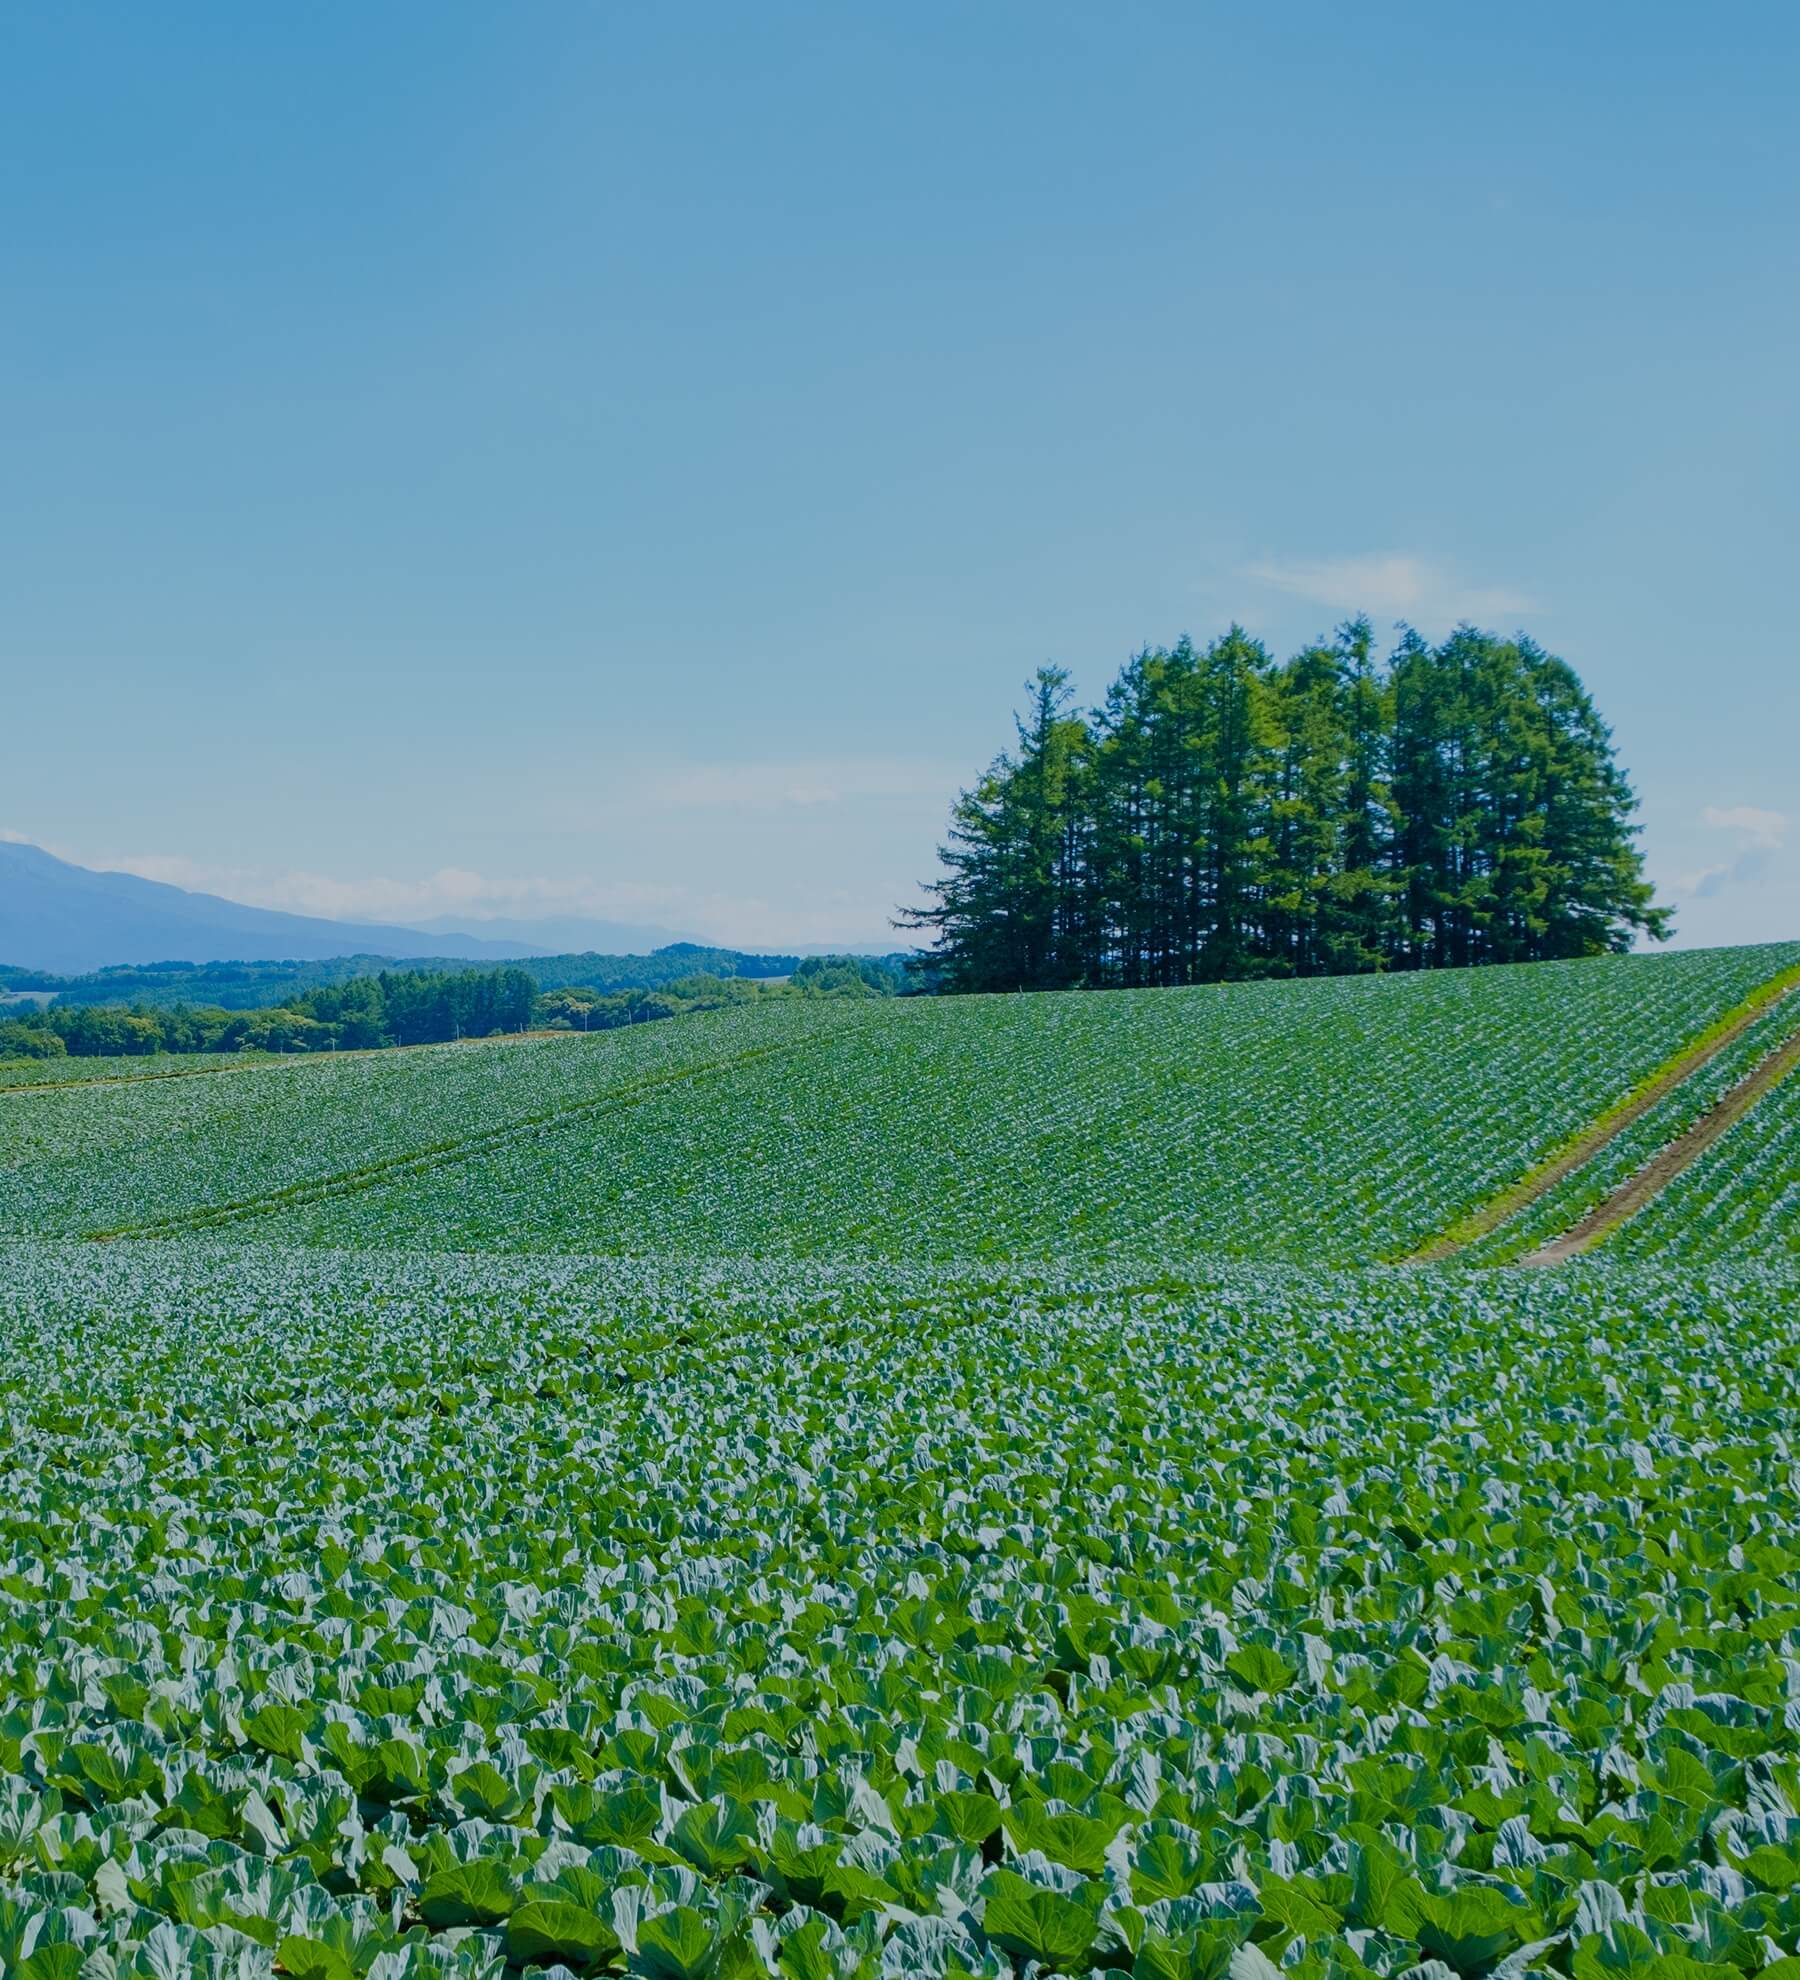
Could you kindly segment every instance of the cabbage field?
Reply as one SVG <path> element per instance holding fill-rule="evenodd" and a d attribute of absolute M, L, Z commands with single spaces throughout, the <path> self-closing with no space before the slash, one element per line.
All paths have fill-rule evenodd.
<path fill-rule="evenodd" d="M 0 1094 L 0 1980 L 591 1980 L 1029 1980 L 1054 1973 L 1131 1980 L 1800 1980 L 1800 1078 L 1787 1079 L 1588 1259 L 1540 1272 L 1501 1263 L 1581 1215 L 1795 1031 L 1800 1001 L 1771 1005 L 1585 1163 L 1445 1265 L 1397 1265 L 1626 1098 L 1800 957 L 1791 947 L 1367 982 L 891 1004 L 785 1004 L 610 1033 Z"/>
<path fill-rule="evenodd" d="M 1571 1226 L 1713 1106 L 1764 1057 L 1800 1034 L 1800 994 L 1766 1009 L 1721 1055 L 1684 1081 L 1612 1141 L 1607 1148 L 1524 1211 L 1469 1248 L 1469 1263 L 1505 1262 Z M 1676 1203 L 1686 1203 L 1683 1255 L 1690 1255 L 1699 1234 L 1695 1184 L 1745 1199 L 1753 1172 L 1771 1173 L 1769 1160 L 1750 1157 L 1749 1145 L 1769 1133 L 1769 1123 L 1794 1110 L 1795 1095 L 1785 1086 L 1769 1096 L 1709 1158 L 1677 1183 L 1628 1230 L 1621 1229 L 1610 1243 L 1613 1254 L 1633 1250 L 1648 1256 L 1670 1245 L 1675 1233 L 1668 1212 Z M 1727 1259 L 1766 1247 L 1800 1248 L 1800 1206 L 1790 1194 L 1784 1215 L 1772 1204 L 1741 1201 L 1734 1229 L 1719 1224 L 1709 1242 L 1708 1257 Z M 1800 1195 L 1800 1157 L 1789 1129 L 1785 1181 Z"/>
<path fill-rule="evenodd" d="M 1778 971 L 1800 960 L 1791 945 L 1403 977 L 1036 997 L 779 1004 L 602 1034 L 279 1065 L 255 1073 L 0 1096 L 0 1233 L 45 1234 L 228 1232 L 253 1242 L 387 1249 L 898 1259 L 1232 1256 L 1346 1263 L 1401 1258 L 1510 1181 Z"/>
<path fill-rule="evenodd" d="M 246 1051 L 223 1062 L 195 1063 L 176 1055 L 140 1056 L 83 1056 L 48 1059 L 34 1058 L 0 1058 L 0 1092 L 45 1085 L 81 1085 L 130 1080 L 196 1077 L 277 1063 L 277 1055 Z"/>
<path fill-rule="evenodd" d="M 344 1178 L 411 1172 L 450 1153 L 469 1160 L 492 1138 L 540 1133 L 544 1123 L 576 1124 L 598 1109 L 641 1101 L 661 1082 L 791 1053 L 815 1031 L 837 1022 L 844 1006 L 795 1002 L 763 1012 L 725 1012 L 694 1023 L 665 1023 L 577 1038 L 530 1038 L 382 1053 L 287 1060 L 255 1069 L 0 1094 L 0 1234 L 86 1234 L 209 1213 L 217 1206 Z"/>
<path fill-rule="evenodd" d="M 1635 1220 L 1620 1230 L 1610 1244 L 1616 1253 L 1637 1257 L 1667 1256 L 1698 1261 L 1728 1260 L 1746 1253 L 1800 1265 L 1800 1078 L 1790 1075 Z"/>

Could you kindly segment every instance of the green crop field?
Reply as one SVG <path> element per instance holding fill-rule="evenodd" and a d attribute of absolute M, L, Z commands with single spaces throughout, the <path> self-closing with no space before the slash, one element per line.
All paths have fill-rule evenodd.
<path fill-rule="evenodd" d="M 1713 1106 L 1766 1055 L 1800 1032 L 1800 996 L 1789 996 L 1762 1013 L 1717 1058 L 1684 1081 L 1616 1137 L 1604 1151 L 1543 1196 L 1536 1204 L 1469 1248 L 1470 1263 L 1504 1262 L 1569 1227 Z M 1761 1231 L 1748 1223 L 1713 1256 L 1727 1257 L 1776 1235 L 1772 1219 Z M 1662 1220 L 1660 1205 L 1613 1241 L 1619 1251 L 1641 1243 Z M 1742 1142 L 1722 1152 L 1717 1172 L 1734 1172 Z M 1772 1109 L 1784 1104 L 1778 1094 L 1764 1104 Z M 1754 1117 L 1760 1127 L 1762 1109 Z"/>
<path fill-rule="evenodd" d="M 340 1247 L 706 1256 L 1057 1257 L 1218 1255 L 1348 1263 L 1401 1257 L 1500 1188 L 1776 972 L 1800 959 L 1794 946 L 1374 979 L 1062 996 L 802 1005 L 728 1012 L 596 1036 L 285 1065 L 259 1074 L 15 1097 L 0 1113 L 0 1230 L 32 1235 L 217 1227 L 251 1240 Z"/>
<path fill-rule="evenodd" d="M 1612 1239 L 1612 1249 L 1627 1256 L 1717 1262 L 1749 1254 L 1783 1258 L 1800 1265 L 1800 1077 L 1790 1075 L 1640 1216 Z"/>
<path fill-rule="evenodd" d="M 0 1980 L 524 1980 L 1117 1976 L 1134 1980 L 1800 1980 L 1800 1073 L 1781 1082 L 1589 1257 L 1544 1271 L 1506 1262 L 1571 1227 L 1795 1035 L 1800 1001 L 1754 1002 L 1800 959 L 1795 946 L 1378 979 L 1010 998 L 775 1004 L 608 1033 L 0 1090 Z M 1617 1112 L 1620 1131 L 1443 1264 L 1404 1261 Z"/>
<path fill-rule="evenodd" d="M 283 1061 L 248 1073 L 229 1071 L 163 1080 L 131 1080 L 0 1096 L 0 1227 L 0 1233 L 77 1234 L 154 1222 L 392 1162 L 410 1162 L 450 1144 L 472 1153 L 487 1135 L 524 1133 L 535 1121 L 580 1119 L 583 1110 L 646 1094 L 671 1077 L 681 1082 L 698 1070 L 787 1054 L 817 1026 L 835 1021 L 844 1006 L 797 1003 L 768 1012 L 727 1012 L 697 1023 L 665 1023 L 594 1035 Z"/>
<path fill-rule="evenodd" d="M 0 1058 L 0 1091 L 39 1086 L 106 1083 L 117 1081 L 190 1077 L 276 1063 L 276 1055 L 245 1053 L 225 1062 L 197 1063 L 169 1057 L 67 1057 L 58 1059 Z"/>

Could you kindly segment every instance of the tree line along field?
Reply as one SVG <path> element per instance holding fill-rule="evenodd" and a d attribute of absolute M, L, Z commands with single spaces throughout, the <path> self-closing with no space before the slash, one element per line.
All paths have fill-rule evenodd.
<path fill-rule="evenodd" d="M 1800 1980 L 1799 1078 L 1783 1082 L 1588 1260 L 1541 1273 L 1503 1264 L 1582 1213 L 1795 1033 L 1800 998 L 1748 1007 L 1800 959 L 1792 946 L 1371 980 L 722 1013 L 621 1033 L 0 1093 L 0 1964 L 30 1980 L 507 1980 L 507 1976 L 1123 1976 L 1322 1980 Z M 1446 1266 L 1396 1267 L 1735 1016 L 1725 1047 L 1548 1192 Z"/>

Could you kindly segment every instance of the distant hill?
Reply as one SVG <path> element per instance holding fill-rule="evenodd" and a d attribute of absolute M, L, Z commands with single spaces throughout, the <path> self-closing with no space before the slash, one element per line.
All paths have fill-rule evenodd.
<path fill-rule="evenodd" d="M 406 956 L 425 946 L 418 932 L 395 926 L 349 923 L 258 908 L 126 874 L 91 870 L 66 862 L 26 843 L 0 842 L 0 958 L 17 967 L 77 975 L 114 965 L 178 958 L 197 963 L 225 960 L 319 959 L 354 952 Z M 434 936 L 428 946 L 460 960 L 510 960 L 528 952 L 522 944 L 454 935 Z"/>
<path fill-rule="evenodd" d="M 51 992 L 60 1005 L 125 1005 L 158 1009 L 181 1005 L 243 1010 L 275 1006 L 307 991 L 383 971 L 441 971 L 484 967 L 495 961 L 433 954 L 396 957 L 359 954 L 332 958 L 111 967 L 93 972 L 59 975 L 0 967 L 0 1005 L 10 994 Z M 653 989 L 697 973 L 767 979 L 789 976 L 799 966 L 799 955 L 766 956 L 680 943 L 647 955 L 574 954 L 515 958 L 544 990 L 578 987 L 604 992 L 627 989 Z"/>
<path fill-rule="evenodd" d="M 549 924 L 533 938 L 530 924 L 504 924 L 504 938 L 326 919 L 259 908 L 122 873 L 98 871 L 75 865 L 28 844 L 0 841 L 0 961 L 19 969 L 77 976 L 120 964 L 142 965 L 178 958 L 188 963 L 302 961 L 350 957 L 414 958 L 427 949 L 435 960 L 500 962 L 568 946 L 575 930 L 584 947 L 646 948 L 671 939 L 671 932 L 634 924 L 581 921 Z"/>

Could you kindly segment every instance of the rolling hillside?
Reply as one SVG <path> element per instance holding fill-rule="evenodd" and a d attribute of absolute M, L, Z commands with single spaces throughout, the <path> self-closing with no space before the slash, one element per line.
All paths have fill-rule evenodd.
<path fill-rule="evenodd" d="M 1678 1260 L 1685 1263 L 1714 1264 L 1739 1259 L 1800 1264 L 1800 1070 L 1792 1070 L 1634 1219 L 1603 1242 L 1604 1255 L 1631 1260 Z"/>
<path fill-rule="evenodd" d="M 1793 1733 L 1800 1315 L 1792 1272 L 1800 1077 L 1776 1083 L 1589 1266 L 1490 1270 L 1579 1215 L 1767 1072 L 1800 1033 L 1796 945 L 1419 977 L 1074 996 L 782 1003 L 609 1033 L 156 1073 L 155 1061 L 0 1093 L 0 1629 L 17 1701 L 0 1763 L 0 1952 L 24 1980 L 563 1980 L 622 1972 L 650 1980 L 1188 1980 L 1747 1980 L 1800 1965 Z M 1461 1250 L 1411 1270 L 1382 1265 L 1462 1229 Z"/>
<path fill-rule="evenodd" d="M 284 1003 L 310 990 L 389 970 L 437 972 L 493 966 L 501 958 L 407 953 L 398 955 L 340 954 L 309 962 L 290 960 L 110 968 L 72 977 L 33 972 L 27 980 L 62 1005 L 123 1005 L 158 1009 L 178 1005 L 249 1009 Z M 544 990 L 575 986 L 603 991 L 664 985 L 696 972 L 751 977 L 786 976 L 800 966 L 800 955 L 752 953 L 677 942 L 646 954 L 582 952 L 553 954 L 520 952 L 514 957 Z"/>
<path fill-rule="evenodd" d="M 940 1000 L 726 1013 L 628 1032 L 0 1096 L 0 1229 L 21 1233 L 218 1233 L 238 1240 L 318 1247 L 709 1257 L 1058 1258 L 1227 1256 L 1345 1262 L 1403 1258 L 1514 1181 L 1799 958 L 1789 946 L 1452 973 L 1090 995 Z"/>

